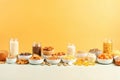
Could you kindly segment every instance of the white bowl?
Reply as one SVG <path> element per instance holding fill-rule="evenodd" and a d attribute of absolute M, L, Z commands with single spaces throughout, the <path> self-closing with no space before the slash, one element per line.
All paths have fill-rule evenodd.
<path fill-rule="evenodd" d="M 25 59 L 28 60 L 31 56 L 32 58 L 32 54 L 30 55 L 18 55 L 18 59 Z"/>
<path fill-rule="evenodd" d="M 87 53 L 77 53 L 76 56 L 78 58 L 83 58 L 87 56 L 89 54 Z"/>
<path fill-rule="evenodd" d="M 48 63 L 55 65 L 59 63 L 60 63 L 61 59 L 52 60 L 48 59 L 46 59 Z"/>
<path fill-rule="evenodd" d="M 37 60 L 33 60 L 29 59 L 29 63 L 35 65 L 41 64 L 44 60 L 44 59 Z"/>
<path fill-rule="evenodd" d="M 68 60 L 63 58 L 62 61 L 65 63 L 72 64 L 77 61 L 75 60 L 77 59 L 74 59 Z"/>
<path fill-rule="evenodd" d="M 6 62 L 9 64 L 13 64 L 16 63 L 17 59 L 18 58 L 14 58 L 12 59 L 6 58 Z"/>
<path fill-rule="evenodd" d="M 52 56 L 50 55 L 42 55 L 43 58 L 46 59 Z"/>
<path fill-rule="evenodd" d="M 101 59 L 97 58 L 97 62 L 103 64 L 109 64 L 113 62 L 113 59 Z"/>

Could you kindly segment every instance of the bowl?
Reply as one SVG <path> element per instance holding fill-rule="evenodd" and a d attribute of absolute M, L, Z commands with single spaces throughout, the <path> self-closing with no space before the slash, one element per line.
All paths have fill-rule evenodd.
<path fill-rule="evenodd" d="M 79 52 L 75 55 L 77 58 L 83 58 L 87 56 L 89 54 L 81 51 L 77 51 Z"/>
<path fill-rule="evenodd" d="M 97 48 L 92 48 L 94 49 L 90 49 L 89 52 L 95 54 L 97 56 L 102 53 L 102 50 L 100 50 Z"/>
<path fill-rule="evenodd" d="M 70 60 L 66 59 L 62 59 L 62 61 L 65 63 L 72 64 L 77 61 L 75 60 L 77 59 L 72 59 Z"/>
<path fill-rule="evenodd" d="M 9 64 L 13 64 L 16 63 L 17 59 L 18 58 L 6 58 L 6 62 Z"/>
<path fill-rule="evenodd" d="M 87 56 L 89 54 L 87 53 L 77 53 L 76 56 L 78 58 L 83 58 Z"/>
<path fill-rule="evenodd" d="M 51 64 L 55 65 L 59 63 L 60 63 L 61 59 L 57 59 L 53 60 L 47 58 L 46 61 Z"/>
<path fill-rule="evenodd" d="M 97 58 L 97 62 L 101 64 L 111 64 L 113 61 L 113 59 L 101 59 Z"/>
<path fill-rule="evenodd" d="M 44 55 L 43 53 L 42 57 L 45 59 L 49 58 L 50 57 L 52 56 L 50 55 Z"/>
<path fill-rule="evenodd" d="M 44 60 L 44 59 L 37 60 L 33 60 L 29 59 L 29 63 L 35 65 L 41 64 Z"/>
<path fill-rule="evenodd" d="M 32 54 L 30 55 L 20 55 L 19 53 L 18 58 L 19 59 L 25 59 L 28 60 L 31 56 L 32 58 Z"/>

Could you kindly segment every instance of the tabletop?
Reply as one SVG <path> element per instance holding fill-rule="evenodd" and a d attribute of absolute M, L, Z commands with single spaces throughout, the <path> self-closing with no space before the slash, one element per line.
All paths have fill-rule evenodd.
<path fill-rule="evenodd" d="M 115 66 L 114 64 L 107 65 L 103 65 L 97 64 L 93 66 L 74 66 L 76 65 L 68 66 L 58 66 L 54 65 L 50 66 L 44 65 L 46 66 L 36 65 L 29 65 L 31 64 L 25 65 L 9 64 L 0 64 L 0 80 L 120 80 L 120 68 L 119 66 Z"/>

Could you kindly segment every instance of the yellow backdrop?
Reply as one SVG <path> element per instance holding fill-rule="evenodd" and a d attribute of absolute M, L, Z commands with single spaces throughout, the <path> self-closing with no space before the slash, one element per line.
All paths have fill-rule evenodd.
<path fill-rule="evenodd" d="M 9 49 L 9 39 L 12 37 L 16 37 L 19 39 L 20 45 L 20 52 L 26 52 L 31 51 L 32 44 L 34 41 L 41 42 L 42 46 L 50 46 L 48 45 L 55 47 L 56 51 L 66 51 L 66 47 L 68 43 L 73 43 L 77 46 L 77 50 L 89 50 L 90 48 L 94 48 L 96 47 L 102 49 L 102 43 L 105 37 L 106 38 L 110 38 L 113 40 L 114 44 L 114 49 L 120 49 L 120 36 L 119 38 L 120 32 L 120 1 L 118 0 L 0 0 L 0 49 L 10 50 Z"/>

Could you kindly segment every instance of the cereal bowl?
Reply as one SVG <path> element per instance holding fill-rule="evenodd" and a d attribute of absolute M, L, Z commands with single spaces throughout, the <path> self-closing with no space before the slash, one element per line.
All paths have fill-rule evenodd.
<path fill-rule="evenodd" d="M 36 54 L 33 54 L 32 57 L 29 58 L 29 63 L 31 64 L 38 65 L 36 64 L 41 64 L 44 60 L 42 57 Z"/>
<path fill-rule="evenodd" d="M 59 63 L 60 63 L 61 59 L 59 57 L 55 56 L 52 56 L 48 58 L 47 57 L 46 61 L 51 64 L 55 65 Z"/>
<path fill-rule="evenodd" d="M 64 63 L 68 63 L 69 65 L 69 63 L 74 64 L 72 63 L 76 62 L 76 59 L 72 59 L 70 60 L 66 59 L 62 59 L 62 60 Z"/>
<path fill-rule="evenodd" d="M 46 59 L 48 63 L 55 65 L 59 63 L 60 63 L 61 59 L 52 60 L 48 59 Z"/>
<path fill-rule="evenodd" d="M 44 59 L 37 60 L 33 60 L 29 59 L 29 63 L 35 65 L 41 64 L 44 60 Z"/>
<path fill-rule="evenodd" d="M 120 56 L 116 56 L 115 55 L 114 60 L 115 65 L 120 66 Z"/>
<path fill-rule="evenodd" d="M 16 63 L 17 59 L 18 58 L 6 58 L 6 62 L 9 64 L 13 64 Z"/>
<path fill-rule="evenodd" d="M 101 59 L 97 58 L 97 62 L 101 64 L 111 64 L 113 61 L 113 59 Z"/>
<path fill-rule="evenodd" d="M 63 56 L 62 60 L 64 63 L 73 64 L 75 61 L 76 63 L 76 58 L 75 57 L 71 55 L 68 55 L 64 57 Z"/>
<path fill-rule="evenodd" d="M 32 54 L 30 53 L 22 53 L 18 55 L 18 59 L 25 59 L 28 60 L 31 56 L 32 58 Z"/>

